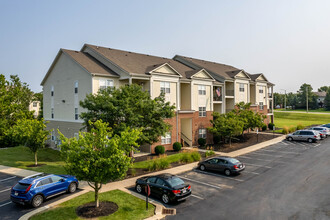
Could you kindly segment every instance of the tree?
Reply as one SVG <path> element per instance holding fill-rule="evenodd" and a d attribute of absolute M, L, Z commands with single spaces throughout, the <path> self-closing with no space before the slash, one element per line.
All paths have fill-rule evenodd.
<path fill-rule="evenodd" d="M 45 146 L 45 142 L 47 139 L 50 133 L 47 129 L 46 131 L 46 126 L 43 120 L 31 119 L 19 119 L 16 124 L 10 131 L 13 137 L 15 137 L 19 142 L 19 143 L 24 145 L 28 147 L 34 155 L 35 161 L 35 166 L 37 166 L 37 154 L 39 150 Z"/>
<path fill-rule="evenodd" d="M 91 132 L 80 132 L 78 139 L 74 137 L 69 139 L 67 138 L 59 131 L 60 139 L 62 143 L 60 146 L 61 154 L 66 164 L 65 168 L 69 174 L 74 175 L 80 180 L 85 180 L 94 189 L 95 195 L 95 207 L 99 207 L 99 201 L 98 194 L 103 184 L 123 178 L 130 166 L 131 158 L 127 156 L 126 151 L 133 146 L 137 146 L 136 140 L 138 139 L 141 133 L 139 130 L 126 128 L 120 135 L 114 134 L 112 130 L 108 127 L 108 123 L 105 123 L 98 119 L 95 123 L 89 122 L 91 128 Z"/>
<path fill-rule="evenodd" d="M 93 94 L 87 95 L 86 99 L 79 104 L 88 111 L 81 113 L 80 117 L 85 121 L 85 125 L 88 125 L 88 121 L 94 122 L 100 119 L 105 122 L 107 122 L 112 129 L 113 133 L 119 135 L 128 127 L 142 129 L 142 133 L 138 141 L 139 144 L 147 143 L 151 144 L 158 141 L 159 137 L 169 131 L 170 125 L 163 120 L 174 116 L 174 112 L 175 106 L 165 101 L 164 94 L 154 99 L 152 99 L 147 91 L 143 91 L 141 86 L 134 84 L 127 86 L 123 86 L 118 89 L 117 88 L 100 90 L 97 94 Z"/>
<path fill-rule="evenodd" d="M 244 131 L 248 130 L 249 129 L 253 129 L 257 127 L 261 127 L 266 116 L 264 116 L 257 112 L 258 113 L 255 113 L 250 109 L 251 103 L 247 103 L 241 102 L 237 104 L 236 103 L 236 107 L 233 111 L 238 117 L 238 118 L 243 124 L 243 128 L 242 135 L 244 135 Z"/>
<path fill-rule="evenodd" d="M 328 110 L 330 110 L 330 91 L 329 89 L 324 100 L 325 108 Z"/>
<path fill-rule="evenodd" d="M 243 132 L 243 128 L 244 124 L 240 119 L 234 112 L 230 112 L 225 114 L 219 114 L 218 112 L 214 112 L 213 115 L 214 119 L 210 121 L 213 125 L 213 127 L 208 128 L 209 131 L 216 135 L 224 137 L 224 138 L 229 140 L 229 143 L 231 147 L 231 141 L 234 136 L 238 136 L 239 135 Z"/>
<path fill-rule="evenodd" d="M 298 104 L 298 98 L 296 93 L 293 93 L 291 92 L 287 94 L 287 106 L 291 106 L 293 110 L 294 109 L 295 109 Z"/>
<path fill-rule="evenodd" d="M 278 93 L 274 93 L 274 106 L 280 105 L 281 107 L 281 105 L 284 106 L 284 96 L 286 95 Z"/>
<path fill-rule="evenodd" d="M 15 146 L 17 143 L 14 138 L 9 135 L 8 130 L 17 123 L 17 120 L 22 119 L 33 119 L 33 114 L 29 110 L 29 105 L 32 99 L 32 91 L 29 89 L 27 84 L 21 82 L 18 76 L 14 75 L 10 75 L 10 81 L 7 81 L 4 75 L 0 74 L 0 119 L 0 146 Z"/>
<path fill-rule="evenodd" d="M 302 108 L 306 108 L 307 105 L 306 104 L 307 94 L 308 96 L 308 101 L 309 107 L 313 107 L 311 105 L 313 102 L 313 98 L 315 95 L 312 91 L 313 89 L 311 85 L 304 83 L 300 88 L 297 95 L 298 95 L 299 103 L 299 107 Z"/>
<path fill-rule="evenodd" d="M 318 87 L 318 92 L 323 92 L 321 91 L 328 92 L 330 90 L 330 86 L 323 86 L 319 88 Z"/>

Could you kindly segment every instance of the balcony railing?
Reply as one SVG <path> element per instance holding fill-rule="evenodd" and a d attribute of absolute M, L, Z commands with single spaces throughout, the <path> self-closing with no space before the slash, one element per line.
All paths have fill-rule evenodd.
<path fill-rule="evenodd" d="M 268 98 L 272 98 L 273 97 L 272 93 L 268 93 Z"/>
<path fill-rule="evenodd" d="M 213 96 L 213 101 L 222 101 L 222 96 L 216 97 L 217 96 Z"/>
<path fill-rule="evenodd" d="M 226 96 L 234 96 L 234 90 L 226 90 Z"/>

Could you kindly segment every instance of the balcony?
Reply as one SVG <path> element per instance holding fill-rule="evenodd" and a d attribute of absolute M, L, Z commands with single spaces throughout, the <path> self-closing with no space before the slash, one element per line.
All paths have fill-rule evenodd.
<path fill-rule="evenodd" d="M 273 109 L 268 109 L 268 113 L 273 113 Z"/>
<path fill-rule="evenodd" d="M 213 101 L 222 101 L 222 96 L 216 97 L 217 96 L 213 96 Z"/>
<path fill-rule="evenodd" d="M 272 93 L 268 93 L 268 98 L 273 98 L 273 97 Z"/>
<path fill-rule="evenodd" d="M 234 90 L 226 90 L 226 96 L 234 96 Z"/>

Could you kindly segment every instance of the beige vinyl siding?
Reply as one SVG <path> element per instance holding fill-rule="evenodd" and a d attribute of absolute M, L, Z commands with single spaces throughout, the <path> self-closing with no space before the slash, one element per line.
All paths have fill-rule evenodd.
<path fill-rule="evenodd" d="M 198 111 L 199 109 L 199 107 L 206 107 L 206 111 L 210 111 L 211 109 L 211 86 L 207 85 L 205 85 L 206 93 L 206 95 L 199 95 L 198 90 L 198 85 L 204 85 L 202 84 L 194 84 L 193 87 L 192 97 L 193 99 L 193 110 Z"/>
<path fill-rule="evenodd" d="M 177 83 L 175 82 L 169 82 L 170 84 L 170 92 L 168 95 L 166 92 L 165 97 L 165 99 L 170 101 L 170 102 L 172 105 L 177 103 L 176 99 L 177 91 Z M 153 81 L 153 98 L 158 97 L 160 94 L 160 83 L 163 82 L 168 82 L 166 81 L 160 81 L 157 80 Z"/>
<path fill-rule="evenodd" d="M 118 78 L 108 77 L 93 77 L 93 93 L 97 93 L 99 89 L 99 81 L 100 79 L 107 80 L 112 80 L 114 84 L 114 87 L 119 88 L 120 86 L 119 80 Z"/>
<path fill-rule="evenodd" d="M 247 103 L 248 101 L 248 86 L 250 85 L 245 82 L 236 82 L 235 85 L 235 103 L 243 102 Z M 244 86 L 244 92 L 241 92 L 240 89 L 240 84 L 243 84 Z"/>
<path fill-rule="evenodd" d="M 53 98 L 54 110 L 54 120 L 58 119 L 61 120 L 74 121 L 75 109 L 75 105 L 85 98 L 87 94 L 92 93 L 92 76 L 84 69 L 66 54 L 62 53 L 53 68 L 50 74 L 45 82 L 43 86 L 44 116 L 45 120 L 51 119 L 51 87 L 54 86 L 54 94 Z M 77 80 L 78 82 L 78 94 L 76 94 L 77 99 L 75 101 L 74 85 Z M 78 109 L 78 113 L 80 114 L 82 110 L 79 106 Z"/>

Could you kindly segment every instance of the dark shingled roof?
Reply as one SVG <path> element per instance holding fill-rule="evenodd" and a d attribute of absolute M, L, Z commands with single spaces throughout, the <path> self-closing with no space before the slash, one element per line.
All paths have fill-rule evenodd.
<path fill-rule="evenodd" d="M 260 74 L 248 74 L 250 77 L 252 81 L 253 79 L 253 81 L 257 79 L 261 74 L 262 76 L 261 72 Z"/>
<path fill-rule="evenodd" d="M 204 68 L 206 71 L 215 73 L 216 74 L 221 76 L 226 79 L 232 79 L 232 73 L 229 73 L 234 71 L 234 72 L 238 71 L 235 75 L 240 71 L 242 70 L 228 65 L 212 62 L 189 57 L 181 56 L 179 56 L 193 63 L 201 68 Z"/>
<path fill-rule="evenodd" d="M 182 75 L 183 78 L 186 78 L 186 72 L 193 70 L 193 69 L 174 60 L 166 58 L 137 53 L 108 48 L 87 44 L 84 45 L 91 48 L 109 60 L 129 73 L 132 73 L 144 75 L 156 68 L 166 63 L 175 69 L 178 73 Z"/>
<path fill-rule="evenodd" d="M 105 66 L 94 58 L 88 54 L 83 52 L 76 51 L 64 49 L 61 49 L 62 51 L 68 55 L 78 63 L 89 72 L 95 74 L 105 76 L 118 76 L 117 74 Z"/>

